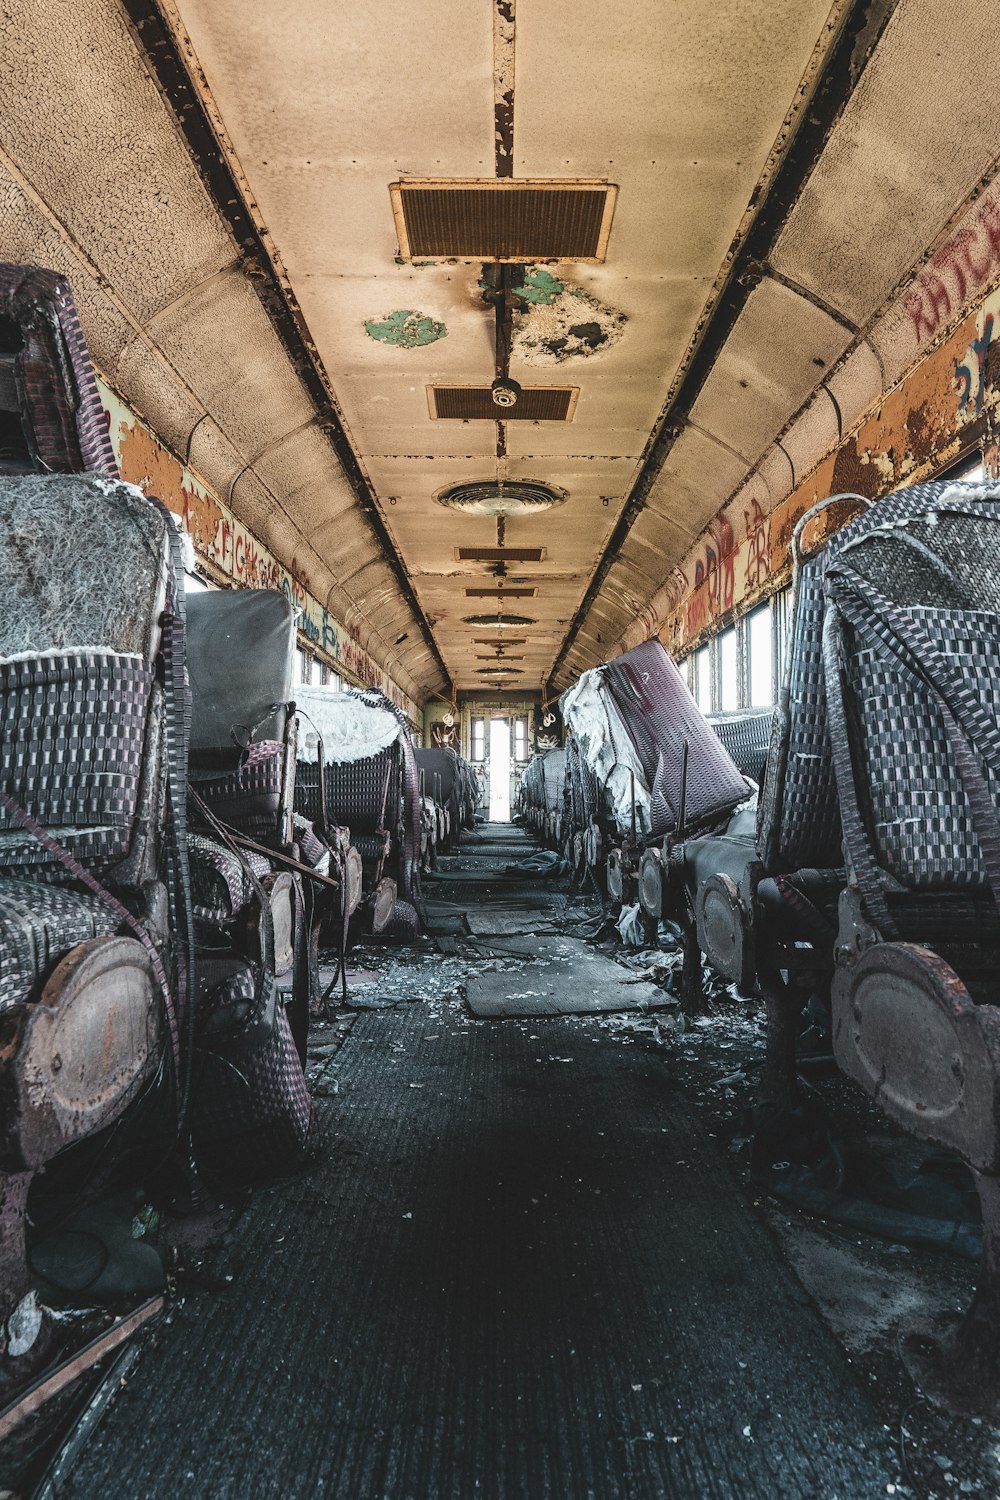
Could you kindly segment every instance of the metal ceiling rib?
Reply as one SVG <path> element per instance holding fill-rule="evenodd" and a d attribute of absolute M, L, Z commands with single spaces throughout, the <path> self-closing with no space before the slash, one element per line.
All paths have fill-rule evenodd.
<path fill-rule="evenodd" d="M 351 488 L 442 675 L 442 686 L 450 687 L 450 676 L 432 631 L 419 602 L 405 566 L 386 527 L 376 499 L 341 420 L 323 364 L 293 293 L 276 272 L 272 257 L 214 129 L 171 26 L 157 0 L 122 0 L 123 7 L 153 78 L 169 104 L 203 182 L 219 214 L 229 227 L 252 277 L 254 288 L 315 408 L 320 427 L 336 453 Z"/>
<path fill-rule="evenodd" d="M 685 429 L 685 423 L 753 291 L 766 275 L 765 262 L 777 243 L 790 209 L 805 185 L 900 0 L 854 0 L 842 18 L 838 35 L 827 53 L 808 110 L 797 115 L 787 147 L 757 205 L 755 218 L 729 256 L 724 288 L 699 326 L 644 454 L 642 465 L 554 662 L 550 676 L 553 683 L 566 660 L 671 451 Z"/>

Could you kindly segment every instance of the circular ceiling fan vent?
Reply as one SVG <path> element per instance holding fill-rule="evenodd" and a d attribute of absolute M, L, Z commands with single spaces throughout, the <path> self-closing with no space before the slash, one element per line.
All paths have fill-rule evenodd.
<path fill-rule="evenodd" d="M 469 514 L 495 516 L 499 515 L 528 514 L 543 511 L 565 502 L 568 497 L 567 492 L 556 487 L 533 481 L 498 481 L 494 479 L 455 485 L 438 492 L 435 498 L 443 505 Z"/>
<path fill-rule="evenodd" d="M 534 618 L 515 614 L 495 614 L 483 614 L 464 617 L 464 623 L 474 625 L 489 625 L 493 626 L 506 625 L 533 625 L 537 623 Z"/>

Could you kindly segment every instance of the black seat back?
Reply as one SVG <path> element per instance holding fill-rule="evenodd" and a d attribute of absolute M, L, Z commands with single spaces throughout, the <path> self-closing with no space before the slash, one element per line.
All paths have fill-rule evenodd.
<path fill-rule="evenodd" d="M 802 561 L 797 544 L 810 523 L 832 504 L 825 500 L 799 521 L 795 540 L 796 572 L 785 676 L 775 709 L 758 810 L 757 849 L 766 869 L 772 873 L 810 868 L 839 868 L 843 862 L 841 827 L 827 721 L 823 664 L 823 575 L 831 542 L 825 542 L 812 556 Z"/>
<path fill-rule="evenodd" d="M 191 595 L 187 610 L 188 657 L 192 699 L 190 779 L 197 792 L 215 814 L 247 835 L 284 845 L 290 842 L 295 763 L 293 698 L 296 633 L 294 607 L 280 590 L 220 590 Z"/>

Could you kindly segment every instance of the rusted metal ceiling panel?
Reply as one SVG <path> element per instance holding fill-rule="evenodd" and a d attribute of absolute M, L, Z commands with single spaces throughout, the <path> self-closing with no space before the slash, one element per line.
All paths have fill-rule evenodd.
<path fill-rule="evenodd" d="M 812 393 L 818 382 L 852 341 L 853 332 L 805 297 L 767 276 L 752 290 L 691 411 L 691 421 L 744 459 L 744 470 L 758 460 L 765 449 Z"/>

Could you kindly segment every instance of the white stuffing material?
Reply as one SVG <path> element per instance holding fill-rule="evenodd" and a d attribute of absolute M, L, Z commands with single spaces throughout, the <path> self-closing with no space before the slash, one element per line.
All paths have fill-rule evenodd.
<path fill-rule="evenodd" d="M 296 690 L 295 701 L 303 716 L 300 721 L 299 754 L 302 759 L 315 758 L 317 751 L 317 729 L 323 740 L 325 759 L 330 764 L 346 764 L 369 758 L 379 753 L 400 736 L 400 726 L 393 714 L 332 687 L 316 685 L 301 685 Z"/>
<path fill-rule="evenodd" d="M 632 787 L 634 778 L 637 832 L 642 836 L 651 830 L 651 807 L 650 790 L 637 754 L 608 691 L 599 667 L 584 673 L 576 684 L 561 696 L 560 705 L 564 721 L 577 738 L 581 751 L 602 786 L 606 785 L 616 823 L 620 831 L 625 832 L 631 828 Z"/>
<path fill-rule="evenodd" d="M 171 513 L 171 517 L 179 534 L 181 545 L 182 566 L 185 572 L 192 574 L 196 571 L 197 556 L 193 540 L 184 527 L 183 518 L 175 513 Z"/>
<path fill-rule="evenodd" d="M 51 659 L 67 657 L 104 656 L 141 661 L 145 659 L 138 653 L 130 652 L 119 652 L 107 646 L 101 645 L 61 647 L 38 651 L 26 651 L 6 656 L 0 655 L 0 664 L 5 665 L 22 661 Z"/>

